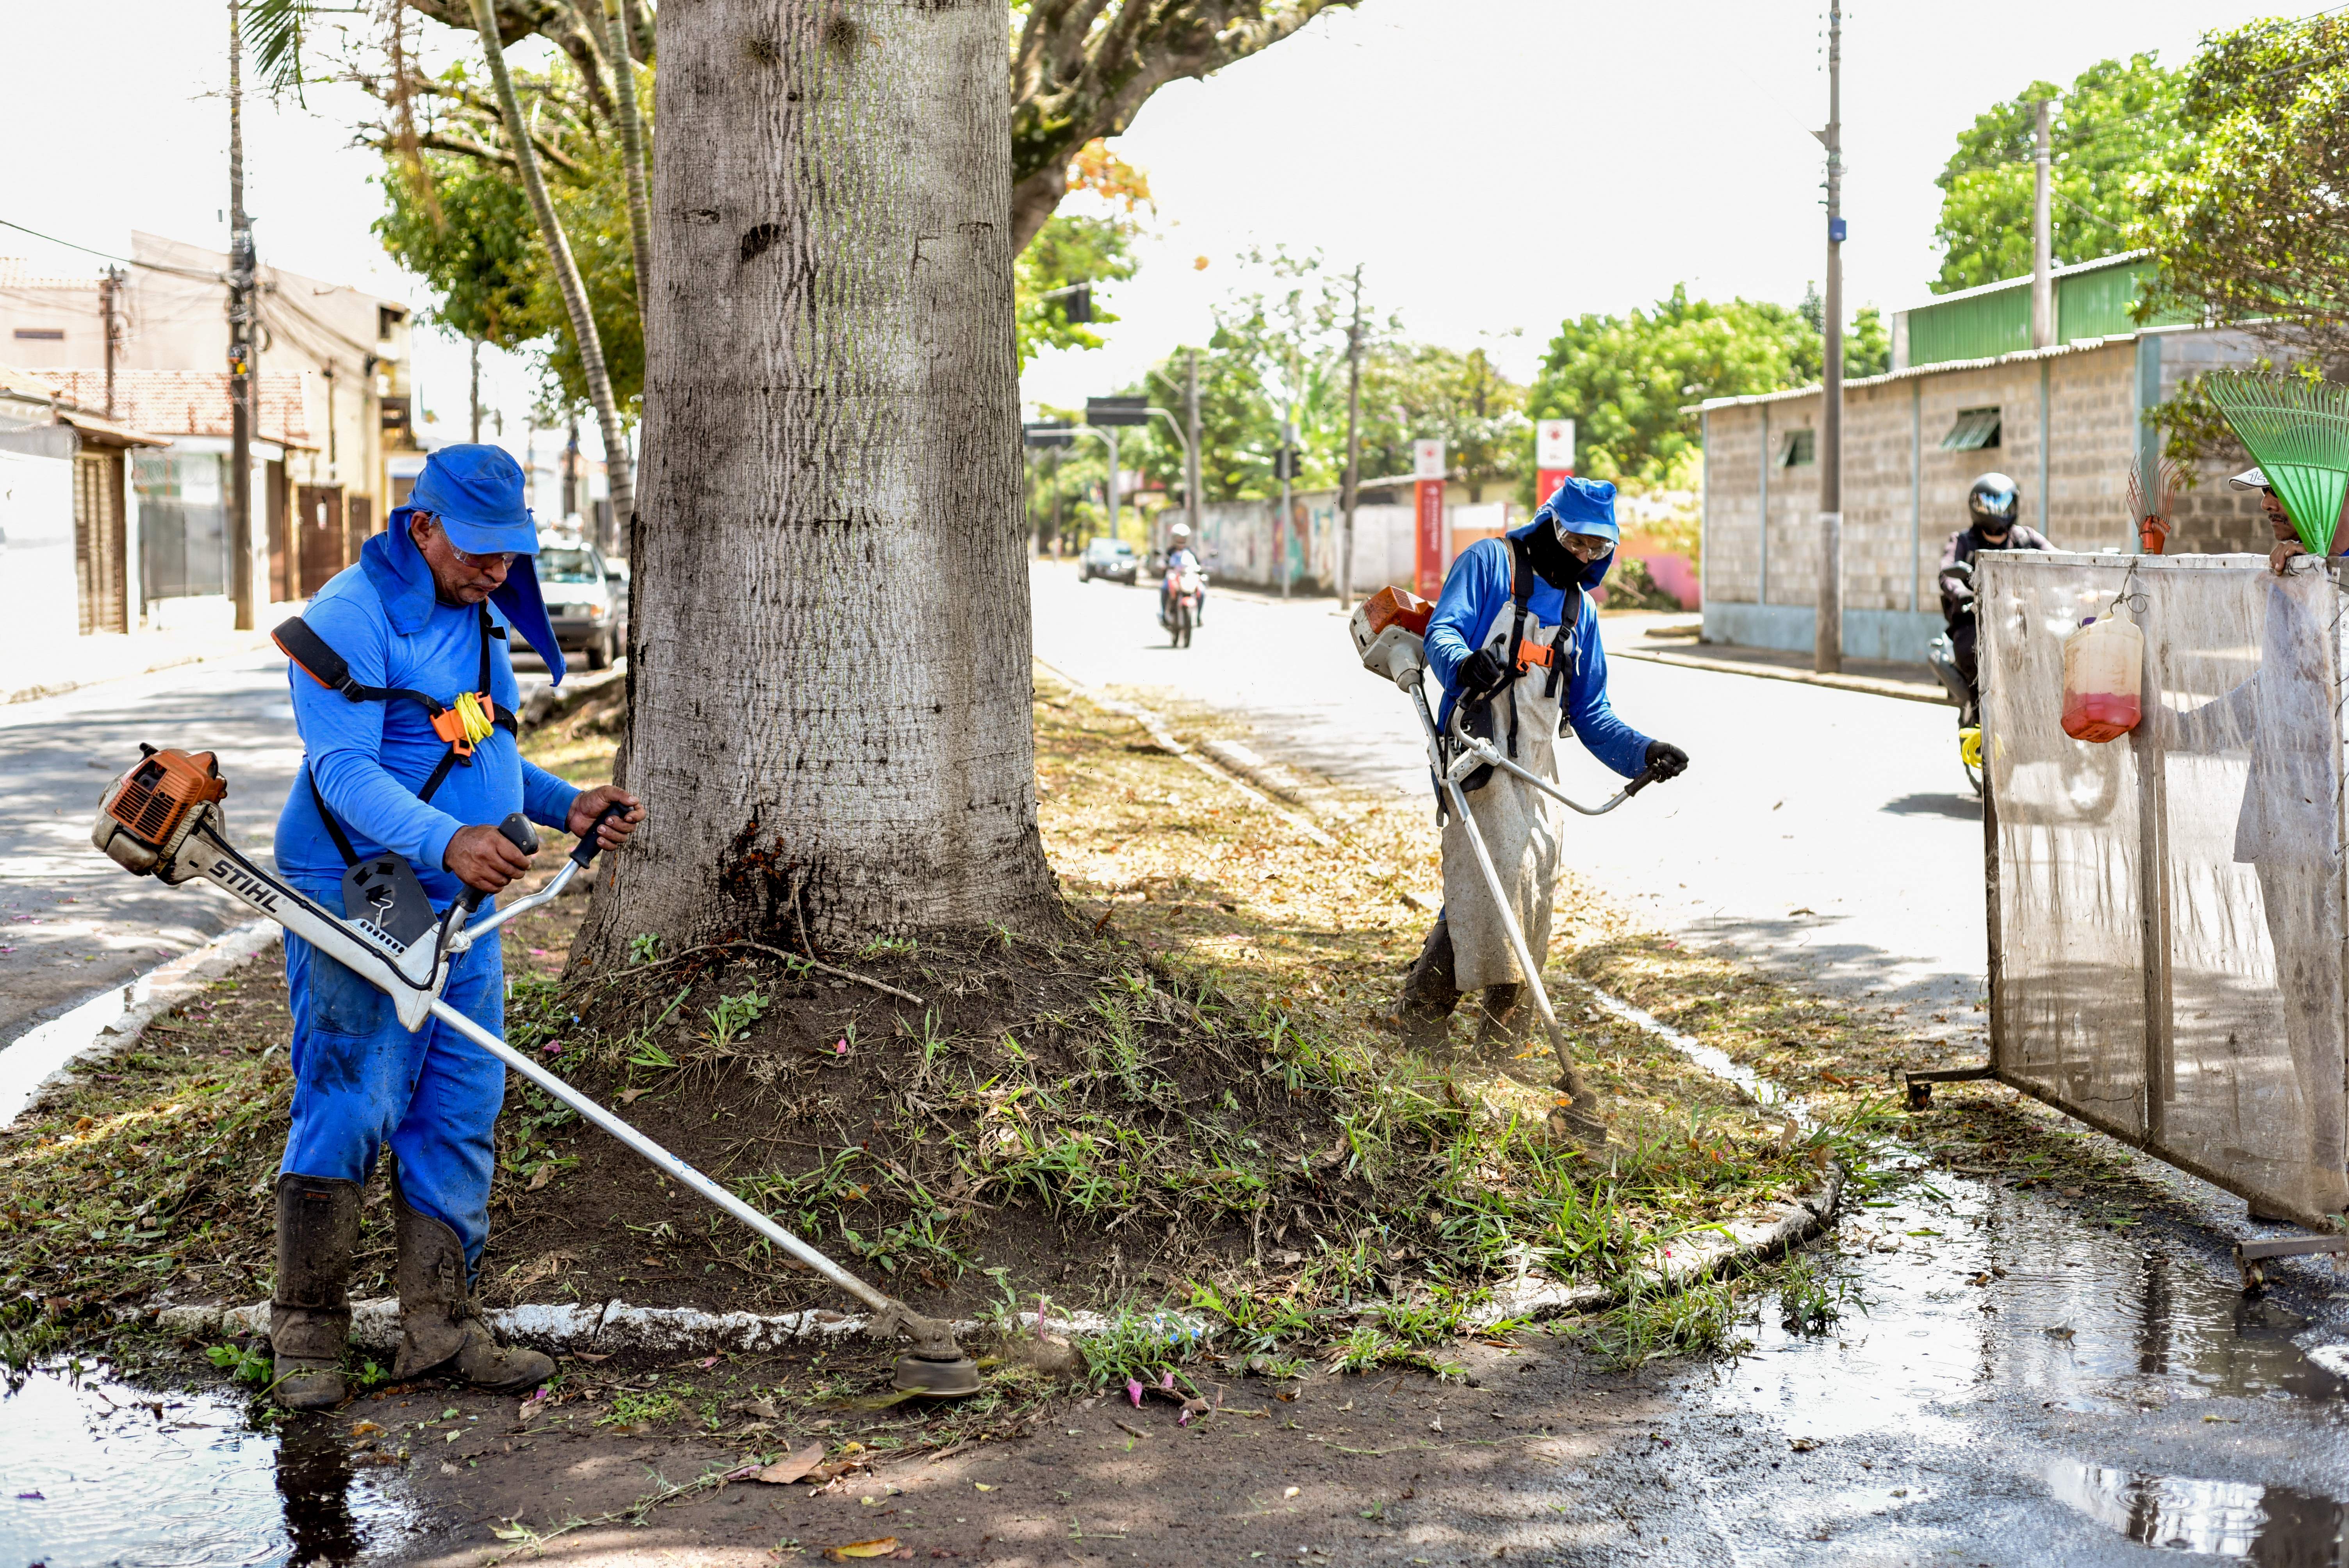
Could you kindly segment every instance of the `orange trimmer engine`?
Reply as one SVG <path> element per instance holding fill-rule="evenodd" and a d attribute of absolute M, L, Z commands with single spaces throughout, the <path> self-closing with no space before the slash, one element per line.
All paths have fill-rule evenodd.
<path fill-rule="evenodd" d="M 144 876 L 175 855 L 189 830 L 200 820 L 206 808 L 223 799 L 228 789 L 213 753 L 162 749 L 142 745 L 142 760 L 117 780 L 104 796 L 92 835 L 93 844 L 127 869 Z"/>
<path fill-rule="evenodd" d="M 1380 589 L 1356 607 L 1350 620 L 1350 634 L 1366 669 L 1401 686 L 1414 686 L 1424 663 L 1423 638 L 1435 605 L 1408 590 L 1390 586 Z"/>

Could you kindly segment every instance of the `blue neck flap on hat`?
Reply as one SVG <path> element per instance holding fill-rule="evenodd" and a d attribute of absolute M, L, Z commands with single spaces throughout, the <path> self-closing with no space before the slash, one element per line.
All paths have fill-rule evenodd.
<path fill-rule="evenodd" d="M 386 531 L 367 539 L 361 552 L 361 568 L 378 593 L 395 630 L 409 635 L 422 627 L 438 601 L 430 569 L 410 536 L 408 524 L 414 509 L 404 506 L 390 512 Z M 566 665 L 546 610 L 532 557 L 517 555 L 503 583 L 491 594 L 491 601 L 503 613 L 510 625 L 543 659 L 553 685 L 560 686 Z"/>

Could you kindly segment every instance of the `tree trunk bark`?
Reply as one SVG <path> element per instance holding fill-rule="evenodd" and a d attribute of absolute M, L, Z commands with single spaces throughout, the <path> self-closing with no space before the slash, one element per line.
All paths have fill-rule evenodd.
<path fill-rule="evenodd" d="M 632 464 L 612 392 L 600 339 L 573 253 L 546 190 L 524 118 L 505 61 L 490 0 L 470 0 L 477 30 L 483 43 L 508 140 L 543 235 L 579 351 L 605 445 L 608 485 L 615 520 L 623 521 L 634 514 Z"/>
<path fill-rule="evenodd" d="M 731 934 L 795 936 L 798 906 L 820 943 L 994 922 L 1036 929 L 1058 908 L 1035 824 L 1030 618 L 1019 494 L 1004 0 L 960 5 L 673 0 L 662 15 L 653 292 L 646 325 L 647 470 L 636 546 L 627 777 L 648 815 L 627 851 L 616 855 L 574 954 L 585 965 L 612 960 L 640 933 L 678 947 Z"/>

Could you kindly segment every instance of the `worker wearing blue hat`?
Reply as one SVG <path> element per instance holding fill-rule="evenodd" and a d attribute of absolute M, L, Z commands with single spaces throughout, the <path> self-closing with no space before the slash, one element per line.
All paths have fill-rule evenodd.
<path fill-rule="evenodd" d="M 1466 727 L 1536 774 L 1556 779 L 1555 738 L 1571 731 L 1588 750 L 1618 774 L 1674 778 L 1689 761 L 1680 748 L 1645 737 L 1617 717 L 1608 696 L 1606 663 L 1590 591 L 1602 583 L 1619 541 L 1612 483 L 1569 477 L 1522 528 L 1471 544 L 1451 565 L 1424 637 L 1428 666 L 1443 686 L 1438 727 L 1448 733 L 1454 709 L 1465 705 Z M 1389 1022 L 1416 1044 L 1440 1043 L 1462 993 L 1482 992 L 1481 1045 L 1522 1041 L 1526 1026 L 1524 980 L 1460 820 L 1444 826 L 1444 903 Z M 1559 859 L 1557 807 L 1520 779 L 1486 767 L 1464 781 L 1475 825 L 1497 869 L 1531 954 L 1547 954 Z"/>
<path fill-rule="evenodd" d="M 616 848 L 643 816 L 636 798 L 609 784 L 583 790 L 522 758 L 514 736 L 519 691 L 509 658 L 511 636 L 526 640 L 559 684 L 565 669 L 532 567 L 538 542 L 518 463 L 501 448 L 465 444 L 432 453 L 408 501 L 277 637 L 297 661 L 288 673 L 305 765 L 276 825 L 275 866 L 292 886 L 326 908 L 364 914 L 353 888 L 417 885 L 413 907 L 442 911 L 468 887 L 494 894 L 530 863 L 495 826 L 517 810 L 542 826 L 584 834 L 614 802 L 628 810 L 597 830 L 602 844 Z M 382 1145 L 392 1149 L 402 1336 L 393 1372 L 400 1379 L 437 1372 L 491 1388 L 525 1388 L 553 1373 L 546 1356 L 500 1346 L 475 1308 L 471 1289 L 487 1232 L 495 1118 L 504 1097 L 504 1068 L 492 1056 L 435 1021 L 409 1034 L 377 988 L 291 933 L 285 936 L 295 1093 L 276 1194 L 277 1274 L 271 1315 L 277 1401 L 296 1409 L 337 1404 L 361 1191 Z M 492 934 L 454 962 L 443 998 L 493 1033 L 503 1034 L 501 944 Z M 378 923 L 399 918 L 388 902 L 375 908 Z"/>

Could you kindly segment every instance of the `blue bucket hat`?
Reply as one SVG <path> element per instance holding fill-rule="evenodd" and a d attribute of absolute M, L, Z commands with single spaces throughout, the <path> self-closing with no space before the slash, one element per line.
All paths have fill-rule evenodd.
<path fill-rule="evenodd" d="M 1615 517 L 1616 486 L 1608 481 L 1571 477 L 1566 479 L 1537 512 L 1536 522 L 1546 520 L 1559 531 L 1603 537 L 1612 542 L 1620 542 Z"/>
<path fill-rule="evenodd" d="M 431 452 L 405 504 L 390 512 L 387 520 L 385 570 L 391 578 L 377 584 L 388 602 L 398 592 L 408 562 L 429 582 L 429 572 L 409 537 L 409 521 L 419 511 L 432 515 L 455 549 L 475 556 L 509 552 L 516 556 L 502 584 L 490 596 L 514 628 L 545 662 L 552 684 L 560 685 L 566 669 L 532 562 L 539 547 L 533 515 L 526 504 L 523 471 L 513 457 L 500 447 L 464 443 Z"/>
<path fill-rule="evenodd" d="M 419 510 L 435 517 L 456 549 L 475 555 L 506 552 L 534 556 L 538 548 L 536 529 L 531 510 L 525 505 L 523 476 L 518 462 L 502 449 L 483 443 L 451 446 L 431 453 L 405 505 L 390 516 L 394 526 L 405 528 L 409 514 Z"/>

